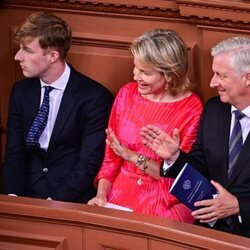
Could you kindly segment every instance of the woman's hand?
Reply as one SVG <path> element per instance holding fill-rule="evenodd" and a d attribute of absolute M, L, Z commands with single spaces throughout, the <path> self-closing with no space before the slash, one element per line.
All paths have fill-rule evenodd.
<path fill-rule="evenodd" d="M 105 196 L 106 195 L 100 194 L 98 195 L 90 200 L 89 200 L 87 204 L 90 205 L 94 205 L 104 207 L 107 202 L 107 200 Z"/>
<path fill-rule="evenodd" d="M 147 126 L 142 128 L 140 133 L 143 138 L 143 143 L 147 146 L 159 156 L 164 159 L 167 160 L 174 161 L 178 158 L 179 154 L 179 150 L 180 140 L 178 128 L 173 130 L 173 135 L 172 137 L 156 126 L 150 125 Z"/>
<path fill-rule="evenodd" d="M 120 157 L 125 160 L 132 161 L 133 163 L 133 158 L 135 162 L 137 158 L 137 154 L 133 151 L 121 144 L 114 133 L 111 128 L 107 128 L 109 129 L 106 129 L 107 138 L 106 139 L 106 143 L 114 152 L 114 153 Z"/>
<path fill-rule="evenodd" d="M 128 148 L 121 144 L 115 135 L 111 128 L 107 129 L 106 128 L 107 140 L 106 138 L 106 143 L 115 153 L 117 155 L 123 159 L 132 162 L 138 168 L 145 172 L 149 175 L 156 179 L 160 178 L 159 168 L 160 170 L 160 163 L 156 161 L 149 159 L 147 160 L 145 169 L 141 169 L 141 166 L 137 166 L 138 158 L 140 155 L 137 153 Z"/>

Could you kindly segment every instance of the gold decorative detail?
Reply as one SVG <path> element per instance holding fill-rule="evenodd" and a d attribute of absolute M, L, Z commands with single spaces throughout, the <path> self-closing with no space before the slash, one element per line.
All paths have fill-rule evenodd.
<path fill-rule="evenodd" d="M 142 185 L 142 181 L 143 182 L 141 178 L 139 179 L 138 179 L 137 183 L 138 185 Z"/>

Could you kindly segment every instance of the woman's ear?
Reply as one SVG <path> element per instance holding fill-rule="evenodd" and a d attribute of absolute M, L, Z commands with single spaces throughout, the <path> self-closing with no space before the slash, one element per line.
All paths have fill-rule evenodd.
<path fill-rule="evenodd" d="M 173 79 L 173 75 L 170 73 L 166 74 L 165 73 L 165 78 L 167 83 L 171 82 Z"/>

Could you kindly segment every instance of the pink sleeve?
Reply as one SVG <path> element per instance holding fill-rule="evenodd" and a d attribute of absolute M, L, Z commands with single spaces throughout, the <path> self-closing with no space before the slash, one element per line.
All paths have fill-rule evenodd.
<path fill-rule="evenodd" d="M 111 182 L 111 184 L 114 180 L 116 176 L 119 171 L 122 161 L 120 157 L 116 155 L 110 147 L 106 145 L 104 159 L 100 169 L 96 177 L 94 183 L 96 187 L 100 179 L 105 179 Z M 110 114 L 108 127 L 113 129 L 112 130 L 114 131 L 115 135 L 117 135 L 119 130 L 119 121 L 120 121 L 119 117 L 120 117 L 125 100 L 124 101 L 125 95 L 121 92 L 123 92 L 123 88 L 121 88 L 121 89 L 116 96 L 115 100 L 112 107 L 111 114 Z"/>
<path fill-rule="evenodd" d="M 199 123 L 203 108 L 203 106 L 199 98 L 195 95 L 194 96 L 194 97 L 189 104 L 190 104 L 189 111 L 185 113 L 183 121 L 183 126 L 180 132 L 180 136 L 181 142 L 180 147 L 183 151 L 187 153 L 191 150 L 192 146 L 196 139 L 198 128 Z"/>

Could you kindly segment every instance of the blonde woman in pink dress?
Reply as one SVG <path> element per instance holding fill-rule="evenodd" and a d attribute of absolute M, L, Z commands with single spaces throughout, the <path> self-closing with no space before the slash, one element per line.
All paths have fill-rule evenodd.
<path fill-rule="evenodd" d="M 202 104 L 198 96 L 190 90 L 191 86 L 187 76 L 188 60 L 187 49 L 181 38 L 174 31 L 157 29 L 148 32 L 135 40 L 131 46 L 131 51 L 134 57 L 134 81 L 127 84 L 121 88 L 116 97 L 111 113 L 107 130 L 106 149 L 104 160 L 95 181 L 97 188 L 97 195 L 87 203 L 93 205 L 103 206 L 108 202 L 129 208 L 135 212 L 163 217 L 174 220 L 192 223 L 191 211 L 169 193 L 169 189 L 174 180 L 170 178 L 159 177 L 159 169 L 163 160 L 141 142 L 140 129 L 146 125 L 152 124 L 171 134 L 174 128 L 178 128 L 180 132 L 181 142 L 180 148 L 185 152 L 189 152 L 196 137 L 198 124 L 202 110 Z"/>

